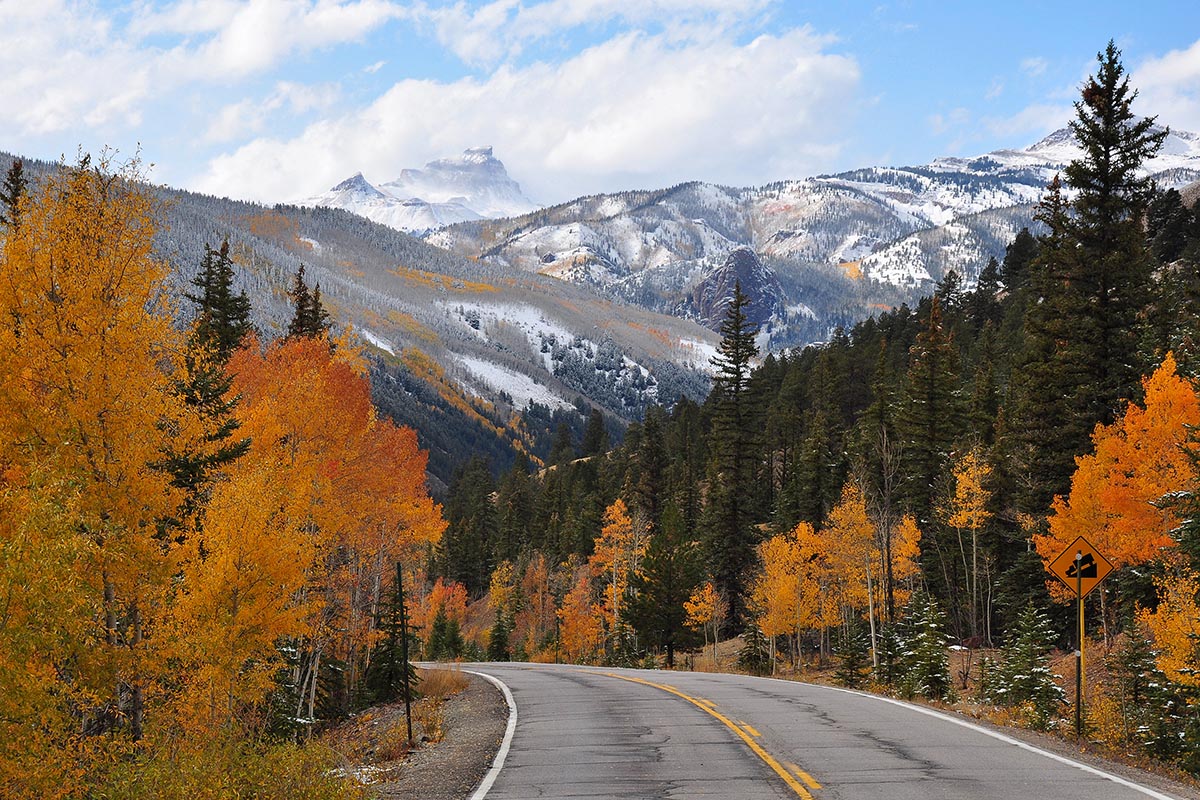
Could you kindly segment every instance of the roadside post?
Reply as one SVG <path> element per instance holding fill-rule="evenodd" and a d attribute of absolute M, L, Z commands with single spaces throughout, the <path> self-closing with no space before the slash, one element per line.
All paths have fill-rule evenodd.
<path fill-rule="evenodd" d="M 1060 553 L 1046 568 L 1060 579 L 1067 588 L 1073 590 L 1077 596 L 1076 671 L 1075 733 L 1078 739 L 1082 736 L 1084 684 L 1084 648 L 1085 636 L 1084 613 L 1084 598 L 1114 569 L 1111 563 L 1081 535 Z"/>

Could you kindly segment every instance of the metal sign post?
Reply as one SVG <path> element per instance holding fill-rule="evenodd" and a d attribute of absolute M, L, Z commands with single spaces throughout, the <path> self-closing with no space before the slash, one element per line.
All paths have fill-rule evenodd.
<path fill-rule="evenodd" d="M 1082 536 L 1065 549 L 1046 567 L 1069 588 L 1073 589 L 1077 597 L 1077 611 L 1078 623 L 1076 635 L 1076 683 L 1075 730 L 1077 738 L 1082 737 L 1084 693 L 1084 648 L 1085 640 L 1084 599 L 1113 569 L 1113 565 Z"/>

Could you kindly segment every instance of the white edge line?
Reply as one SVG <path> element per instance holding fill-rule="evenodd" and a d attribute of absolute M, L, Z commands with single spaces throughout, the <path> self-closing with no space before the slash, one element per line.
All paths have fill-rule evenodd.
<path fill-rule="evenodd" d="M 888 697 L 831 686 L 823 686 L 829 689 L 889 703 L 977 731 L 993 738 L 1098 776 L 1127 787 L 1158 800 L 1176 800 L 1178 799 L 1067 757 L 1060 755 L 955 716 L 922 706 Z"/>
<path fill-rule="evenodd" d="M 468 800 L 484 800 L 499 775 L 508 754 L 515 731 L 517 722 L 517 707 L 510 689 L 500 680 L 490 675 L 472 670 L 461 670 L 469 674 L 482 677 L 500 689 L 509 708 L 509 715 L 504 737 L 500 747 L 495 757 L 491 768 Z"/>

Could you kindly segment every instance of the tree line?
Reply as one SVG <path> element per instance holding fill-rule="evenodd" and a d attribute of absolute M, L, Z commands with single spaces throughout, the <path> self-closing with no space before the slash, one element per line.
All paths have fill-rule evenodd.
<path fill-rule="evenodd" d="M 345 797 L 357 790 L 331 773 L 328 755 L 300 746 L 321 723 L 395 692 L 388 609 L 398 563 L 439 538 L 445 522 L 425 489 L 426 458 L 412 432 L 374 414 L 364 362 L 347 342 L 331 337 L 318 290 L 297 274 L 290 293 L 296 311 L 284 339 L 259 342 L 226 245 L 206 251 L 187 296 L 193 313 L 181 315 L 169 299 L 169 268 L 151 255 L 161 209 L 133 162 L 120 168 L 87 158 L 28 183 L 19 161 L 9 170 L 0 199 L 0 649 L 0 781 L 9 797 L 150 797 L 207 794 L 215 785 L 227 795 Z"/>
<path fill-rule="evenodd" d="M 1144 178 L 1140 167 L 1157 152 L 1167 133 L 1130 110 L 1135 96 L 1111 42 L 1083 87 L 1071 126 L 1083 153 L 1048 185 L 1038 209 L 1039 232 L 1022 230 L 969 290 L 953 272 L 914 307 L 902 306 L 839 331 L 824 345 L 760 357 L 738 293 L 723 324 L 712 392 L 705 402 L 650 409 L 616 449 L 600 447 L 595 439 L 564 443 L 540 473 L 520 462 L 495 480 L 480 460 L 462 465 L 449 496 L 446 535 L 430 553 L 430 571 L 487 603 L 493 622 L 476 643 L 491 656 L 632 663 L 744 633 L 745 664 L 753 670 L 781 662 L 850 662 L 847 673 L 936 698 L 951 694 L 945 645 L 1002 647 L 999 661 L 972 675 L 982 695 L 1015 706 L 1031 702 L 1045 722 L 1064 698 L 1045 681 L 1048 649 L 1070 641 L 1069 606 L 1044 564 L 1084 533 L 1119 569 L 1088 601 L 1090 630 L 1116 658 L 1092 721 L 1186 762 L 1200 739 L 1193 669 L 1200 626 L 1182 610 L 1194 607 L 1197 522 L 1196 369 L 1200 306 L 1200 214 Z"/>

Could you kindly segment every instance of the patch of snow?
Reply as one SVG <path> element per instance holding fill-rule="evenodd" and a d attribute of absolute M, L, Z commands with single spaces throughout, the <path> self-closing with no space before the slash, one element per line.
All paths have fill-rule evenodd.
<path fill-rule="evenodd" d="M 395 355 L 395 350 L 389 342 L 366 328 L 357 328 L 356 332 L 370 344 L 392 355 Z"/>
<path fill-rule="evenodd" d="M 519 409 L 527 406 L 531 401 L 554 408 L 567 408 L 571 405 L 545 386 L 537 382 L 530 377 L 504 366 L 472 356 L 459 355 L 455 358 L 470 374 L 496 391 L 503 391 L 513 398 L 514 403 Z"/>

